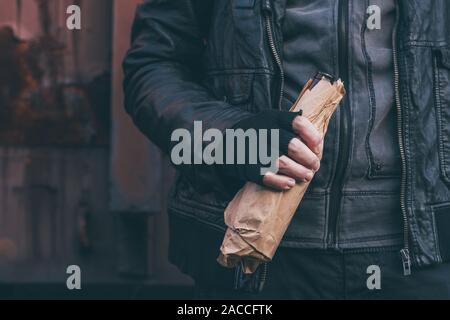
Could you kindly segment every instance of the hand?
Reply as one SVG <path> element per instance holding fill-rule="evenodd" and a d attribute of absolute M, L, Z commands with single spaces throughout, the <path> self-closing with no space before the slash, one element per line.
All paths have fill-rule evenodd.
<path fill-rule="evenodd" d="M 243 181 L 250 181 L 279 190 L 288 190 L 295 186 L 296 182 L 305 181 L 311 181 L 315 172 L 320 168 L 320 157 L 323 147 L 322 136 L 314 126 L 307 118 L 295 113 L 271 110 L 258 113 L 240 122 L 234 126 L 234 129 L 279 129 L 279 147 L 278 154 L 282 155 L 278 160 L 278 167 L 279 169 L 277 173 L 268 173 L 264 176 L 261 175 L 261 168 L 264 167 L 260 163 L 252 165 L 248 164 L 237 165 L 235 160 L 233 164 L 221 165 L 218 167 L 226 177 Z M 248 148 L 244 154 L 249 154 Z M 233 154 L 237 155 L 237 149 Z"/>
<path fill-rule="evenodd" d="M 312 123 L 305 117 L 301 116 L 297 116 L 292 123 L 293 130 L 297 137 L 293 138 L 289 143 L 288 148 L 288 154 L 280 157 L 278 161 L 278 166 L 279 170 L 277 174 L 272 173 L 268 173 L 263 177 L 263 185 L 279 190 L 289 190 L 295 186 L 296 182 L 308 182 L 312 180 L 315 173 L 320 169 L 320 160 L 323 150 L 323 139 L 321 135 Z"/>

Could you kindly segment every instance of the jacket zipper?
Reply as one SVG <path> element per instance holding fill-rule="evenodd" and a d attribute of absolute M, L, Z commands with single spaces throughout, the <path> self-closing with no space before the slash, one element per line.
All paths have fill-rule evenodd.
<path fill-rule="evenodd" d="M 262 266 L 260 266 L 262 269 L 259 278 L 258 288 L 258 292 L 262 292 L 264 288 L 265 283 L 267 279 L 268 273 L 268 263 L 263 263 Z"/>
<path fill-rule="evenodd" d="M 397 109 L 397 127 L 402 167 L 400 199 L 403 222 L 403 228 L 404 246 L 400 252 L 403 264 L 404 276 L 411 275 L 411 261 L 409 243 L 409 221 L 407 213 L 405 197 L 406 193 L 406 160 L 403 139 L 401 98 L 400 97 L 400 89 L 397 42 L 397 33 L 400 13 L 397 0 L 396 3 L 396 20 L 393 35 L 394 90 L 395 92 L 395 101 Z M 331 202 L 330 206 L 331 210 L 328 219 L 328 234 L 327 245 L 333 245 L 337 247 L 338 222 L 344 175 L 348 163 L 349 149 L 348 137 L 350 122 L 349 107 L 345 108 L 347 99 L 347 94 L 344 98 L 342 112 L 340 119 L 340 136 L 338 162 L 331 190 Z M 348 83 L 348 39 L 347 35 L 348 29 L 348 0 L 339 0 L 338 8 L 339 56 L 339 74 L 344 83 Z M 281 110 L 282 101 L 285 77 L 282 62 L 274 41 L 273 28 L 273 23 L 270 0 L 264 0 L 265 14 L 265 20 L 269 43 L 270 48 L 280 73 L 280 91 L 278 103 L 278 109 Z"/>
<path fill-rule="evenodd" d="M 281 110 L 282 108 L 282 101 L 284 89 L 285 76 L 281 58 L 276 46 L 274 37 L 273 28 L 273 21 L 271 7 L 270 0 L 265 0 L 264 5 L 265 8 L 264 13 L 266 29 L 270 48 L 276 64 L 279 70 L 280 76 L 280 89 L 278 103 L 278 109 Z"/>
<path fill-rule="evenodd" d="M 411 261 L 409 243 L 409 221 L 406 208 L 405 193 L 406 195 L 406 161 L 403 137 L 403 123 L 400 92 L 400 82 L 399 77 L 400 77 L 398 61 L 397 38 L 397 34 L 400 14 L 398 4 L 396 0 L 396 20 L 393 35 L 393 52 L 394 74 L 394 79 L 395 101 L 397 109 L 397 125 L 399 145 L 402 168 L 401 181 L 400 202 L 403 220 L 403 236 L 404 246 L 400 252 L 402 260 L 404 275 L 407 276 L 411 275 Z"/>
<path fill-rule="evenodd" d="M 284 89 L 285 76 L 281 58 L 276 46 L 274 37 L 273 28 L 272 10 L 270 0 L 263 0 L 263 8 L 266 28 L 269 45 L 274 59 L 277 66 L 279 70 L 280 76 L 280 89 L 277 108 L 280 110 L 282 109 L 282 101 Z M 259 293 L 263 290 L 268 274 L 268 263 L 264 263 L 259 267 L 263 269 L 259 275 L 258 280 L 258 287 L 257 289 Z"/>
<path fill-rule="evenodd" d="M 350 145 L 349 143 L 350 121 L 350 112 L 348 99 L 346 94 L 342 103 L 340 110 L 340 123 L 339 146 L 336 170 L 331 187 L 330 210 L 327 226 L 327 237 L 326 246 L 338 248 L 337 240 L 338 228 L 338 221 L 342 195 L 342 190 L 344 182 L 345 174 L 348 162 Z M 339 76 L 347 85 L 348 81 L 348 0 L 339 0 L 338 7 L 338 42 Z"/>

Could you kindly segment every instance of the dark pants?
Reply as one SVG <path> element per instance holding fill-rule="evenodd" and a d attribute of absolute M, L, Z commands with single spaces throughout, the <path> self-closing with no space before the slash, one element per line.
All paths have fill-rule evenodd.
<path fill-rule="evenodd" d="M 278 252 L 274 260 L 269 266 L 269 271 L 266 286 L 261 294 L 248 294 L 204 283 L 197 283 L 196 289 L 197 299 L 450 299 L 450 264 L 446 264 L 423 269 L 413 269 L 412 276 L 404 277 L 399 251 L 390 251 L 384 250 L 376 252 L 350 252 L 346 253 L 311 250 L 287 249 L 281 248 Z M 376 278 L 377 268 L 367 270 L 371 266 L 379 266 L 379 281 L 380 289 L 369 290 L 367 282 L 369 278 L 369 283 L 372 287 L 377 284 Z"/>
<path fill-rule="evenodd" d="M 399 250 L 375 249 L 370 252 L 348 252 L 279 248 L 272 262 L 268 264 L 268 276 L 263 292 L 259 294 L 249 294 L 233 290 L 235 275 L 234 270 L 221 267 L 216 261 L 223 238 L 223 233 L 212 230 L 189 220 L 171 219 L 171 232 L 181 236 L 172 238 L 170 245 L 171 261 L 196 280 L 196 298 L 201 299 L 450 299 L 450 263 L 444 264 L 422 269 L 413 268 L 411 276 L 404 276 L 401 258 Z M 381 290 L 370 290 L 367 285 L 368 280 L 372 273 L 367 273 L 369 266 L 379 266 Z"/>

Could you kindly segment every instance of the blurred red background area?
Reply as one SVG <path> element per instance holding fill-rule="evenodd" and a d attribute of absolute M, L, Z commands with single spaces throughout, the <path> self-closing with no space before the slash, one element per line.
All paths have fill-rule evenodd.
<path fill-rule="evenodd" d="M 68 2 L 59 0 L 50 1 L 46 0 L 16 1 L 6 0 L 6 11 L 2 7 L 0 34 L 0 71 L 0 106 L 0 143 L 7 144 L 47 145 L 61 144 L 65 145 L 108 144 L 110 118 L 111 48 L 111 13 L 110 2 L 98 1 L 84 1 L 86 31 L 68 32 L 65 21 Z"/>
<path fill-rule="evenodd" d="M 190 280 L 181 275 L 167 260 L 168 237 L 166 207 L 166 197 L 174 175 L 164 156 L 137 131 L 124 111 L 122 104 L 122 60 L 129 46 L 131 25 L 138 0 L 2 0 L 0 14 L 0 293 L 5 292 L 11 296 L 42 294 L 42 287 L 59 288 L 58 295 L 70 295 L 65 291 L 66 271 L 68 265 L 79 265 L 83 273 L 83 280 L 92 290 L 84 295 L 134 295 L 177 297 L 190 294 Z M 71 4 L 81 7 L 81 30 L 68 30 L 66 25 L 67 9 Z M 105 286 L 123 289 L 104 290 Z"/>

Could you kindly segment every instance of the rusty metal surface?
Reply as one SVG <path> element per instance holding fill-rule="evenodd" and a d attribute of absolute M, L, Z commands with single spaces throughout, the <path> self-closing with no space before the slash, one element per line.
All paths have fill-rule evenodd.
<path fill-rule="evenodd" d="M 96 281 L 117 281 L 117 270 L 129 275 L 150 276 L 149 280 L 161 283 L 186 284 L 190 282 L 169 263 L 167 257 L 168 239 L 167 196 L 174 177 L 174 172 L 162 155 L 133 125 L 122 104 L 122 60 L 129 46 L 131 25 L 138 0 L 2 0 L 0 11 L 0 281 L 42 282 L 59 280 L 65 277 L 62 266 L 73 263 L 80 264 L 89 279 Z M 82 7 L 82 30 L 69 32 L 65 27 L 65 7 L 76 3 Z"/>
<path fill-rule="evenodd" d="M 7 145 L 105 145 L 109 143 L 110 68 L 111 14 L 110 3 L 104 0 L 90 1 L 76 1 L 79 5 L 84 6 L 86 14 L 82 19 L 84 31 L 70 31 L 65 28 L 66 7 L 70 2 L 63 0 L 54 1 L 42 0 L 3 0 L 0 15 L 0 79 L 0 144 Z"/>

